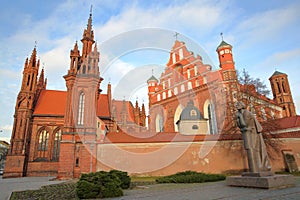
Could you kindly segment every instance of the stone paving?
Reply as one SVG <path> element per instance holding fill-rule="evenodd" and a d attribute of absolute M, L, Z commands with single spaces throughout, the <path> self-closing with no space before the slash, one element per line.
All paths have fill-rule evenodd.
<path fill-rule="evenodd" d="M 226 186 L 225 181 L 209 183 L 189 184 L 156 184 L 142 187 L 139 189 L 125 190 L 123 197 L 115 198 L 110 198 L 110 200 L 186 200 L 200 200 L 202 199 L 207 200 L 214 199 L 237 200 L 241 199 L 246 200 L 260 199 L 265 200 L 269 200 L 300 199 L 300 177 L 295 177 L 296 186 L 289 188 L 267 190 L 265 189 L 258 189 Z M 48 181 L 54 177 L 31 177 L 7 179 L 2 179 L 0 176 L 0 200 L 4 200 L 8 199 L 12 191 L 17 191 L 37 189 L 44 185 L 61 183 L 63 181 Z"/>
<path fill-rule="evenodd" d="M 63 182 L 64 181 L 49 181 L 55 177 L 32 177 L 14 178 L 10 178 L 2 179 L 2 176 L 0 176 L 0 200 L 5 200 L 9 199 L 10 195 L 13 191 L 17 191 L 32 190 L 38 189 L 42 186 L 46 185 L 55 184 Z"/>
<path fill-rule="evenodd" d="M 189 184 L 164 184 L 150 185 L 144 188 L 145 189 L 126 190 L 123 197 L 113 198 L 115 200 L 136 200 L 140 199 L 145 200 L 206 200 L 214 199 L 231 200 L 241 200 L 239 199 L 248 200 L 256 200 L 260 199 L 267 200 L 274 200 L 295 199 L 300 200 L 300 177 L 295 178 L 296 183 L 295 187 L 279 189 L 274 189 L 270 190 L 262 189 L 247 188 L 237 187 L 230 187 L 225 184 L 225 181 L 211 183 Z"/>

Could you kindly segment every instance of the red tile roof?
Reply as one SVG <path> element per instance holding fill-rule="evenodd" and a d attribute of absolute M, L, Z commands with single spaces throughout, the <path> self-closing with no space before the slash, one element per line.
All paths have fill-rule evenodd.
<path fill-rule="evenodd" d="M 279 124 L 281 130 L 282 129 L 286 129 L 291 128 L 300 127 L 300 116 L 298 115 L 299 116 L 287 117 L 279 119 L 276 119 L 275 122 Z"/>
<path fill-rule="evenodd" d="M 33 114 L 38 115 L 53 115 L 64 116 L 66 107 L 66 103 L 67 93 L 66 91 L 48 90 L 43 90 L 40 95 L 38 100 Z M 110 116 L 108 100 L 108 95 L 106 94 L 100 94 L 100 96 L 97 103 L 98 103 L 97 116 L 109 118 Z"/>
<path fill-rule="evenodd" d="M 121 122 L 122 120 L 122 114 L 123 108 L 125 102 L 125 111 L 126 111 L 128 115 L 127 116 L 127 122 L 130 122 L 135 123 L 134 118 L 134 108 L 131 102 L 130 101 L 114 100 L 112 102 L 113 107 L 116 109 L 116 119 L 114 119 L 118 122 Z"/>
<path fill-rule="evenodd" d="M 97 116 L 102 117 L 110 118 L 108 117 L 110 117 L 110 113 L 109 104 L 108 95 L 106 94 L 100 94 L 99 99 L 98 97 L 98 101 Z"/>
<path fill-rule="evenodd" d="M 48 90 L 41 91 L 41 92 L 38 100 L 33 114 L 40 115 L 38 114 L 47 115 L 63 115 L 65 114 L 66 98 L 67 94 L 66 91 Z"/>

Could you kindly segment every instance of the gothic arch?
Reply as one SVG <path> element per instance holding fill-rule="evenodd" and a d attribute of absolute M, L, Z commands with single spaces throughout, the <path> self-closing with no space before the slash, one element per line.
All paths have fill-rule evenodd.
<path fill-rule="evenodd" d="M 60 144 L 63 132 L 62 131 L 62 127 L 58 127 L 53 131 L 53 135 L 51 136 L 52 140 L 52 144 L 51 147 L 52 145 L 51 152 L 52 152 L 51 159 L 53 161 L 57 161 L 59 160 L 60 148 Z"/>
<path fill-rule="evenodd" d="M 163 119 L 161 115 L 159 114 L 157 114 L 155 120 L 155 128 L 156 132 L 163 132 Z"/>
<path fill-rule="evenodd" d="M 208 134 L 217 134 L 217 123 L 216 118 L 214 105 L 211 101 L 210 99 L 207 99 L 204 104 L 204 108 L 203 109 L 204 113 L 204 118 L 207 119 L 208 119 Z"/>
<path fill-rule="evenodd" d="M 179 131 L 177 124 L 176 124 L 180 117 L 181 113 L 184 108 L 185 107 L 181 104 L 179 104 L 176 109 L 174 115 L 174 131 L 177 132 Z"/>
<path fill-rule="evenodd" d="M 51 131 L 50 130 L 48 127 L 43 126 L 37 131 L 36 144 L 36 150 L 35 161 L 47 161 L 48 159 L 49 141 L 51 137 L 50 136 Z"/>

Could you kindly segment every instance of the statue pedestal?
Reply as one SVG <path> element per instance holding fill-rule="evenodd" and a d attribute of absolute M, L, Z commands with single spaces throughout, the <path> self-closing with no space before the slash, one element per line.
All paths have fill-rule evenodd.
<path fill-rule="evenodd" d="M 273 173 L 269 172 L 262 172 L 256 173 L 246 172 L 241 175 L 243 176 L 231 176 L 226 178 L 226 183 L 228 186 L 245 187 L 258 188 L 269 189 L 280 188 L 293 187 L 295 184 L 294 177 L 291 175 L 274 175 Z"/>

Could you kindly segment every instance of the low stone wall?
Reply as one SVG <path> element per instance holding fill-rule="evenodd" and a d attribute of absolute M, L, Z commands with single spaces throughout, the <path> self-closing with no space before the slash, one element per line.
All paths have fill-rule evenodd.
<path fill-rule="evenodd" d="M 97 147 L 97 166 L 96 171 L 115 169 L 126 171 L 133 175 L 148 176 L 148 175 L 157 176 L 169 175 L 177 172 L 189 170 L 208 173 L 237 173 L 247 170 L 247 163 L 246 154 L 244 149 L 242 140 L 223 140 L 219 141 L 204 141 L 182 142 L 168 142 L 146 143 L 129 143 L 107 144 L 99 144 Z M 281 138 L 281 150 L 289 149 L 295 154 L 296 162 L 300 164 L 300 138 Z M 281 171 L 285 169 L 284 159 L 281 151 L 278 152 L 270 151 L 271 162 L 272 166 L 272 171 Z"/>

